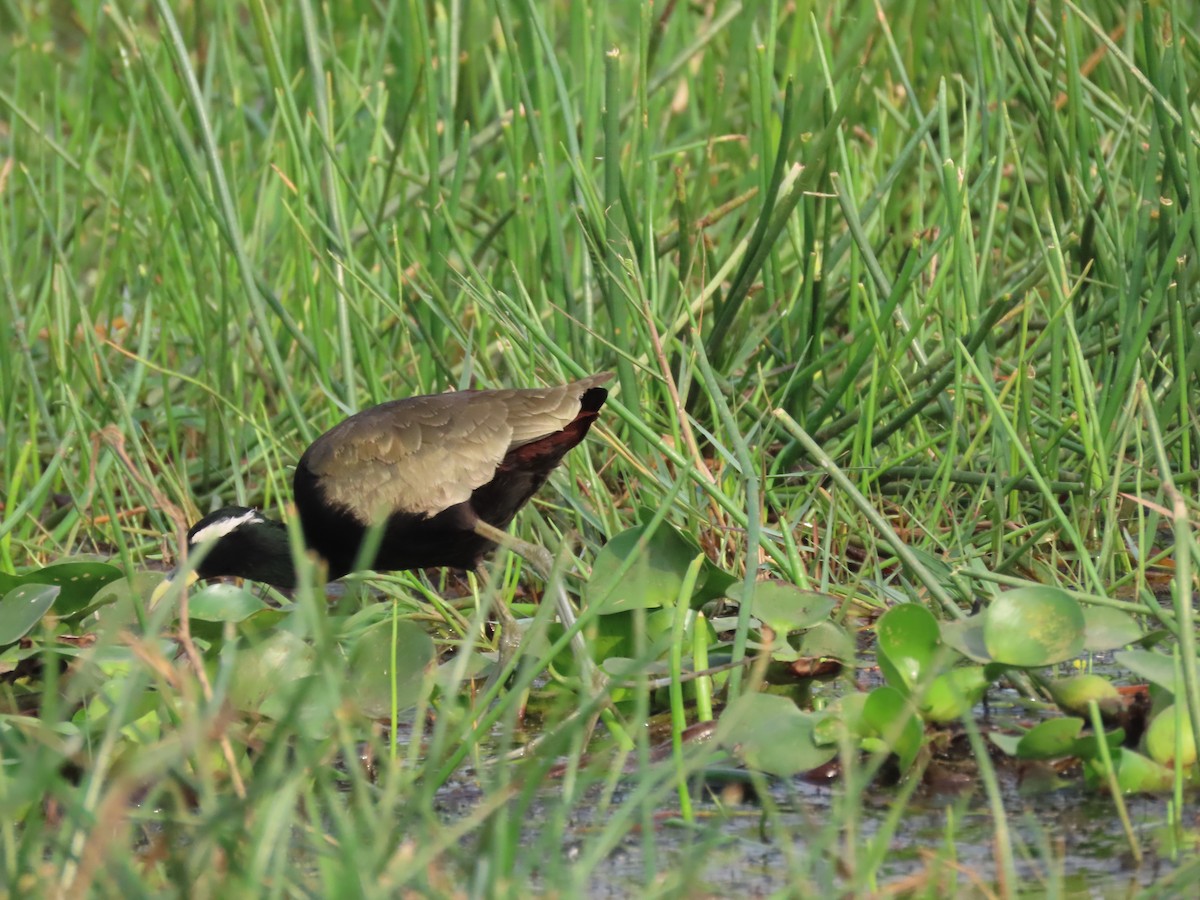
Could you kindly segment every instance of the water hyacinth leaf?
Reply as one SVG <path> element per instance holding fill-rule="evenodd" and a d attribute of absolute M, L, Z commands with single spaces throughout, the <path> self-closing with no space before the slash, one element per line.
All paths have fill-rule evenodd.
<path fill-rule="evenodd" d="M 51 565 L 34 574 L 38 583 L 53 584 L 60 586 L 62 590 L 55 604 L 56 611 L 62 618 L 85 608 L 100 589 L 106 585 L 123 577 L 122 570 L 109 564 L 97 562 L 67 562 Z"/>
<path fill-rule="evenodd" d="M 161 574 L 148 572 L 136 572 L 131 575 L 110 581 L 94 594 L 87 605 L 73 614 L 62 617 L 69 620 L 85 618 L 96 613 L 95 623 L 90 626 L 92 630 L 101 631 L 108 627 L 122 628 L 137 620 L 135 606 L 141 601 L 148 601 L 154 589 L 162 580 Z"/>
<path fill-rule="evenodd" d="M 1108 679 L 1094 674 L 1086 674 L 1072 677 L 1052 680 L 1046 684 L 1047 689 L 1054 701 L 1064 712 L 1075 715 L 1086 715 L 1089 708 L 1089 702 L 1094 700 L 1105 717 L 1116 715 L 1123 705 L 1119 690 Z"/>
<path fill-rule="evenodd" d="M 290 613 L 284 610 L 267 606 L 237 623 L 238 633 L 252 640 L 262 640 L 269 636 L 275 630 L 278 625 L 289 617 Z"/>
<path fill-rule="evenodd" d="M 780 636 L 812 627 L 826 620 L 837 604 L 835 598 L 817 592 L 804 590 L 794 585 L 780 581 L 763 581 L 755 584 L 750 602 L 752 615 Z M 726 595 L 740 603 L 744 600 L 745 582 L 738 582 L 727 590 Z"/>
<path fill-rule="evenodd" d="M 1085 723 L 1081 718 L 1068 717 L 1048 720 L 1040 723 L 1025 733 L 1018 742 L 1015 755 L 1022 759 L 1037 760 L 1056 759 L 1071 755 L 1074 751 L 1077 739 Z"/>
<path fill-rule="evenodd" d="M 410 620 L 399 620 L 394 624 L 390 621 L 381 621 L 359 637 L 350 653 L 348 695 L 362 714 L 375 720 L 389 717 L 393 703 L 393 684 L 395 688 L 395 701 L 397 710 L 407 710 L 418 704 L 426 687 L 426 675 L 435 660 L 434 644 L 428 633 Z M 393 655 L 396 667 L 393 672 Z"/>
<path fill-rule="evenodd" d="M 882 686 L 871 691 L 863 708 L 862 723 L 898 757 L 901 771 L 907 770 L 915 760 L 921 746 L 923 735 L 922 724 L 905 695 L 897 689 L 889 686 Z"/>
<path fill-rule="evenodd" d="M 856 653 L 854 638 L 839 624 L 829 621 L 822 621 L 804 632 L 799 641 L 798 654 L 800 658 L 818 659 L 827 658 L 849 663 L 854 660 Z"/>
<path fill-rule="evenodd" d="M 1122 793 L 1160 793 L 1172 790 L 1174 783 L 1174 770 L 1158 763 L 1135 751 L 1124 748 L 1118 748 L 1112 752 L 1111 756 L 1116 772 L 1116 779 Z M 1096 757 L 1088 760 L 1085 772 L 1089 783 L 1098 786 L 1108 783 L 1101 757 Z"/>
<path fill-rule="evenodd" d="M 1086 760 L 1101 758 L 1100 742 L 1095 734 L 1087 734 L 1077 739 L 1069 754 Z M 1125 732 L 1123 728 L 1117 728 L 1110 732 L 1106 732 L 1102 735 L 1102 739 L 1111 756 L 1121 749 L 1125 739 Z"/>
<path fill-rule="evenodd" d="M 815 727 L 815 738 L 818 744 L 836 744 L 841 740 L 849 738 L 858 739 L 868 735 L 872 729 L 863 722 L 863 712 L 867 699 L 867 693 L 856 692 L 842 697 L 821 712 Z"/>
<path fill-rule="evenodd" d="M 67 618 L 89 605 L 94 595 L 107 584 L 122 577 L 122 571 L 116 567 L 106 563 L 90 561 L 56 563 L 21 575 L 0 574 L 0 596 L 19 586 L 35 584 L 59 586 L 61 590 L 55 602 L 56 614 L 61 618 Z"/>
<path fill-rule="evenodd" d="M 661 609 L 629 610 L 597 617 L 593 649 L 596 659 L 603 660 L 611 656 L 622 657 L 633 657 L 637 649 L 637 630 L 644 632 L 645 652 L 652 656 L 660 655 L 669 648 L 672 637 L 674 609 Z"/>
<path fill-rule="evenodd" d="M 433 681 L 438 690 L 446 692 L 457 692 L 462 689 L 463 682 L 483 675 L 496 662 L 480 652 L 466 652 L 466 660 L 462 659 L 460 654 L 455 654 L 436 667 Z"/>
<path fill-rule="evenodd" d="M 1171 656 L 1148 650 L 1130 650 L 1114 653 L 1114 661 L 1147 681 L 1160 687 L 1173 694 L 1177 692 L 1175 663 Z"/>
<path fill-rule="evenodd" d="M 1083 653 L 1085 621 L 1079 602 L 1063 591 L 1052 587 L 1039 586 L 1014 589 L 998 595 L 984 614 L 984 640 L 989 654 L 996 662 L 1019 667 L 1041 667 L 1071 659 Z"/>
<path fill-rule="evenodd" d="M 1024 735 L 1018 734 L 1010 734 L 997 731 L 993 731 L 988 733 L 987 737 L 994 745 L 998 747 L 1006 754 L 1013 757 L 1017 755 L 1019 742 Z"/>
<path fill-rule="evenodd" d="M 1174 766 L 1177 757 L 1182 768 L 1186 769 L 1194 766 L 1197 760 L 1197 748 L 1189 714 L 1184 704 L 1173 704 L 1158 713 L 1149 725 L 1145 737 L 1145 745 L 1147 752 L 1154 761 L 1165 766 Z"/>
<path fill-rule="evenodd" d="M 798 709 L 793 702 L 784 697 L 751 692 L 738 697 L 722 714 L 717 727 L 717 739 L 720 745 L 734 752 L 747 766 L 781 777 L 786 777 L 818 767 L 836 756 L 837 746 L 817 743 L 815 732 L 817 718 Z"/>
<path fill-rule="evenodd" d="M 1122 648 L 1143 638 L 1146 634 L 1134 617 L 1122 611 L 1106 607 L 1089 606 L 1084 610 L 1085 626 L 1085 650 L 1091 652 L 1100 652 Z"/>
<path fill-rule="evenodd" d="M 62 590 L 59 585 L 31 584 L 22 584 L 7 592 L 0 602 L 0 646 L 5 646 L 16 642 L 26 635 L 41 619 L 51 607 Z"/>
<path fill-rule="evenodd" d="M 905 691 L 911 691 L 930 673 L 940 647 L 940 634 L 937 621 L 925 607 L 918 604 L 902 604 L 887 611 L 876 623 L 880 667 L 888 684 Z"/>
<path fill-rule="evenodd" d="M 589 605 L 600 609 L 602 615 L 637 609 L 652 609 L 674 605 L 678 599 L 688 567 L 703 552 L 668 523 L 659 523 L 652 533 L 643 525 L 621 532 L 606 543 L 597 556 L 585 593 Z M 705 559 L 689 603 L 695 608 L 722 595 L 735 579 Z"/>
<path fill-rule="evenodd" d="M 924 694 L 920 704 L 920 710 L 926 722 L 943 723 L 955 720 L 967 713 L 981 700 L 990 682 L 983 666 L 961 666 L 936 676 Z"/>
<path fill-rule="evenodd" d="M 196 620 L 211 622 L 241 622 L 255 613 L 269 607 L 263 601 L 244 588 L 224 583 L 215 583 L 206 586 L 189 597 L 188 607 L 189 617 Z"/>
<path fill-rule="evenodd" d="M 988 651 L 984 636 L 984 614 L 979 614 L 956 621 L 947 621 L 939 623 L 939 632 L 944 643 L 972 661 L 985 664 L 993 661 Z"/>
<path fill-rule="evenodd" d="M 260 644 L 242 648 L 238 653 L 230 689 L 230 700 L 237 709 L 252 712 L 260 711 L 268 699 L 279 690 L 285 690 L 311 673 L 315 656 L 313 649 L 300 638 L 289 631 L 277 631 Z"/>

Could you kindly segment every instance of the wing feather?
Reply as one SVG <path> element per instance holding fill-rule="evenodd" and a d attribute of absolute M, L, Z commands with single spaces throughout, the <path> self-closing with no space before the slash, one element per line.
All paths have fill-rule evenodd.
<path fill-rule="evenodd" d="M 582 393 L 611 377 L 605 373 L 563 386 L 526 390 L 467 391 L 417 397 L 385 403 L 351 416 L 315 441 L 300 460 L 317 478 L 326 501 L 349 510 L 364 523 L 399 512 L 432 515 L 469 499 L 473 491 L 489 482 L 509 450 L 565 429 L 580 412 Z"/>

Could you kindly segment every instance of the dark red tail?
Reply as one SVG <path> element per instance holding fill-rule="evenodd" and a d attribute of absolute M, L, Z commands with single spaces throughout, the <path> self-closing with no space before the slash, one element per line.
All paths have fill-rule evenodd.
<path fill-rule="evenodd" d="M 521 470 L 539 473 L 547 473 L 557 466 L 567 452 L 583 441 L 609 393 L 605 388 L 593 387 L 584 392 L 580 400 L 581 408 L 575 419 L 560 431 L 513 449 L 506 456 L 497 471 Z"/>

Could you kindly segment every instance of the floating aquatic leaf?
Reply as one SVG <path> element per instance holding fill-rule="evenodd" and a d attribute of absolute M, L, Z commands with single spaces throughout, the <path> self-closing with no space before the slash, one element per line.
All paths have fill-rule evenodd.
<path fill-rule="evenodd" d="M 388 717 L 392 708 L 394 686 L 396 709 L 403 711 L 417 705 L 426 686 L 425 676 L 435 660 L 434 644 L 428 633 L 414 622 L 403 619 L 396 622 L 394 631 L 392 621 L 381 621 L 359 637 L 350 653 L 348 695 L 364 715 L 378 719 Z"/>
<path fill-rule="evenodd" d="M 1177 693 L 1175 662 L 1172 657 L 1155 651 L 1147 650 L 1130 650 L 1114 653 L 1114 661 L 1139 676 L 1173 694 Z"/>
<path fill-rule="evenodd" d="M 26 583 L 14 588 L 6 593 L 0 601 L 0 647 L 14 643 L 27 634 L 40 620 L 51 607 L 61 592 L 61 587 L 57 585 Z"/>
<path fill-rule="evenodd" d="M 1145 737 L 1146 750 L 1154 761 L 1165 766 L 1173 766 L 1177 757 L 1181 766 L 1186 769 L 1194 766 L 1197 760 L 1197 748 L 1189 714 L 1184 704 L 1173 704 L 1158 713 L 1149 725 Z"/>
<path fill-rule="evenodd" d="M 1086 674 L 1072 677 L 1052 680 L 1046 686 L 1055 703 L 1066 713 L 1077 715 L 1087 715 L 1090 701 L 1096 701 L 1103 715 L 1112 716 L 1119 712 L 1122 705 L 1120 693 L 1108 679 L 1094 674 Z"/>
<path fill-rule="evenodd" d="M 247 589 L 226 583 L 215 583 L 206 586 L 189 597 L 188 604 L 189 618 L 211 622 L 241 622 L 260 610 L 269 608 L 266 604 Z"/>
<path fill-rule="evenodd" d="M 1071 755 L 1074 751 L 1076 740 L 1084 725 L 1084 719 L 1070 717 L 1053 719 L 1040 723 L 1025 733 L 1018 742 L 1016 756 L 1025 759 L 1037 760 L 1056 759 Z"/>
<path fill-rule="evenodd" d="M 1040 586 L 1021 588 L 1002 593 L 995 598 L 985 613 L 984 626 L 984 639 L 987 650 L 994 661 L 1018 667 L 1041 667 L 1071 659 L 1083 652 L 1085 621 L 1079 602 L 1063 591 L 1054 587 Z"/>
<path fill-rule="evenodd" d="M 804 590 L 794 585 L 780 581 L 763 581 L 755 584 L 751 601 L 751 614 L 781 636 L 812 627 L 826 620 L 837 604 L 835 598 L 817 592 Z M 735 600 L 742 601 L 745 587 L 745 582 L 738 582 L 727 590 L 726 595 Z"/>
<path fill-rule="evenodd" d="M 869 693 L 862 712 L 862 722 L 898 757 L 901 770 L 907 770 L 915 760 L 923 739 L 923 730 L 921 721 L 903 693 L 895 688 L 888 686 L 880 686 Z"/>
<path fill-rule="evenodd" d="M 910 693 L 930 674 L 941 643 L 938 622 L 924 606 L 909 603 L 897 606 L 887 611 L 876 623 L 880 666 L 889 685 Z"/>
<path fill-rule="evenodd" d="M 589 605 L 599 605 L 603 614 L 676 605 L 683 586 L 685 574 L 692 561 L 703 552 L 673 527 L 663 521 L 650 533 L 646 526 L 637 526 L 615 536 L 602 548 L 593 565 L 593 573 L 586 587 L 585 595 Z M 689 604 L 696 608 L 722 595 L 735 579 L 705 558 Z"/>
<path fill-rule="evenodd" d="M 1134 617 L 1122 611 L 1105 607 L 1090 606 L 1084 609 L 1085 627 L 1085 650 L 1091 652 L 1101 652 L 1120 648 L 1142 639 L 1146 634 Z"/>
<path fill-rule="evenodd" d="M 784 697 L 757 693 L 740 695 L 722 714 L 717 727 L 717 738 L 721 745 L 734 751 L 748 766 L 776 775 L 785 777 L 823 765 L 837 754 L 836 746 L 817 743 L 814 730 L 817 718 L 798 709 L 793 702 Z"/>
<path fill-rule="evenodd" d="M 955 720 L 967 713 L 981 700 L 990 682 L 983 666 L 960 666 L 936 676 L 922 697 L 920 711 L 927 722 L 943 723 Z"/>

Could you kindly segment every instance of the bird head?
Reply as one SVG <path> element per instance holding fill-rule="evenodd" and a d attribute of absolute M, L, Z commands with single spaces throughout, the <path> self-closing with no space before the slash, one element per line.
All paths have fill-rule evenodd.
<path fill-rule="evenodd" d="M 187 537 L 187 558 L 199 558 L 198 564 L 186 572 L 187 584 L 197 580 L 223 576 L 246 578 L 284 588 L 294 587 L 295 581 L 287 530 L 282 523 L 264 516 L 254 508 L 230 506 L 212 512 L 195 523 L 189 530 Z M 157 602 L 181 573 L 177 569 L 155 590 L 152 602 Z"/>

